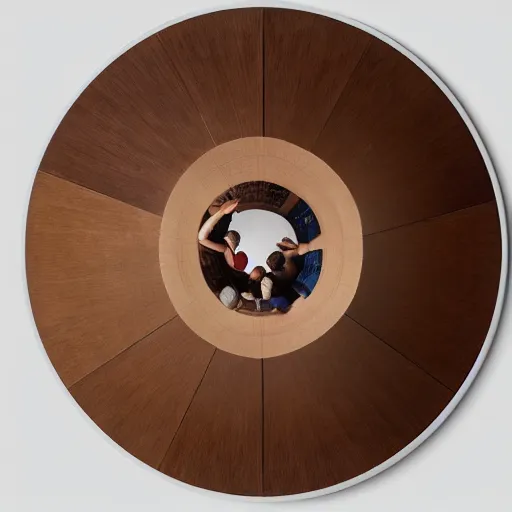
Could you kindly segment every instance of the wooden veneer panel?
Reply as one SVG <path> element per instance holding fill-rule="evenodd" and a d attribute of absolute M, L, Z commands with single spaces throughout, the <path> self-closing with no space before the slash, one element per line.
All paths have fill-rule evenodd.
<path fill-rule="evenodd" d="M 163 30 L 158 35 L 184 82 L 203 118 L 216 144 L 242 137 L 262 135 L 262 106 L 263 90 L 262 61 L 262 9 L 236 9 L 216 12 L 190 19 Z"/>
<path fill-rule="evenodd" d="M 40 169 L 151 212 L 161 214 L 173 186 L 183 171 L 205 151 L 213 147 L 213 142 L 199 113 L 176 73 L 156 34 L 139 43 L 117 59 L 89 84 L 70 109 L 55 132 L 41 163 Z"/>
<path fill-rule="evenodd" d="M 264 495 L 282 495 L 306 492 L 338 484 L 365 472 L 388 459 L 412 441 L 432 422 L 448 403 L 452 396 L 450 391 L 350 319 L 343 317 L 337 325 L 316 342 L 292 354 L 263 360 L 264 398 Z"/>
<path fill-rule="evenodd" d="M 180 319 L 176 317 L 71 387 L 70 391 L 79 404 L 97 425 L 118 444 L 142 461 L 156 468 L 162 460 L 178 428 L 206 370 L 215 350 L 213 346 L 197 337 Z"/>
<path fill-rule="evenodd" d="M 265 136 L 281 138 L 310 150 L 326 122 L 350 76 L 356 67 L 371 37 L 366 33 L 356 28 L 329 18 L 306 12 L 282 9 L 266 9 L 264 15 L 265 77 Z"/>
<path fill-rule="evenodd" d="M 487 334 L 496 303 L 501 263 L 501 242 L 499 221 L 495 203 L 491 202 L 426 221 L 365 237 L 364 242 L 364 261 L 359 288 L 347 314 L 455 391 L 460 386 L 473 365 Z"/>
<path fill-rule="evenodd" d="M 446 405 L 480 351 L 495 303 L 500 263 L 499 227 L 494 202 L 423 222 L 418 221 L 493 199 L 489 177 L 473 139 L 453 106 L 429 78 L 402 54 L 353 27 L 316 15 L 278 9 L 248 9 L 214 13 L 176 25 L 135 46 L 100 74 L 80 97 L 60 125 L 44 157 L 41 169 L 56 176 L 38 173 L 30 208 L 27 233 L 27 274 L 36 323 L 53 364 L 81 406 L 108 435 L 144 462 L 188 483 L 218 491 L 247 495 L 300 493 L 333 485 L 361 474 L 389 458 L 418 436 Z M 289 354 L 260 361 L 220 352 L 193 334 L 175 314 L 162 286 L 157 252 L 159 217 L 169 195 L 181 172 L 215 144 L 235 138 L 262 134 L 264 121 L 267 136 L 279 137 L 311 149 L 333 167 L 355 196 L 367 235 L 414 222 L 411 226 L 367 236 L 363 280 L 349 313 L 315 343 Z M 247 170 L 236 163 L 221 170 L 233 181 Z M 210 168 L 205 170 L 204 189 L 214 182 Z"/>
<path fill-rule="evenodd" d="M 164 473 L 193 485 L 221 492 L 244 495 L 262 495 L 262 413 L 261 360 L 252 359 L 233 355 L 217 349 L 212 361 L 184 420 L 160 468 Z"/>
<path fill-rule="evenodd" d="M 488 173 L 480 153 L 467 127 L 456 109 L 434 82 L 410 60 L 387 44 L 374 38 L 357 68 L 353 73 L 325 128 L 312 150 L 337 172 L 352 192 L 361 214 L 364 234 L 368 234 L 492 200 L 494 196 Z"/>
<path fill-rule="evenodd" d="M 26 241 L 26 264 L 29 293 L 35 320 L 45 348 L 61 379 L 68 387 L 173 317 L 175 313 L 162 282 L 158 256 L 160 217 L 99 194 L 72 183 L 44 173 L 38 173 L 34 184 L 28 215 Z"/>
<path fill-rule="evenodd" d="M 308 151 L 282 140 L 265 137 L 247 137 L 217 146 L 205 154 L 192 165 L 173 190 L 162 219 L 160 242 L 160 261 L 163 279 L 174 307 L 180 316 L 195 333 L 221 349 L 234 354 L 256 358 L 277 356 L 300 348 L 315 341 L 337 323 L 350 304 L 356 292 L 363 258 L 363 244 L 360 217 L 355 203 L 349 191 L 334 171 Z M 323 250 L 323 264 L 319 281 L 310 297 L 294 306 L 287 315 L 265 315 L 258 318 L 240 314 L 225 308 L 208 287 L 202 273 L 197 247 L 197 231 L 189 227 L 198 226 L 211 199 L 225 191 L 234 182 L 239 183 L 262 180 L 293 190 L 311 206 L 321 227 L 322 235 L 316 247 Z"/>

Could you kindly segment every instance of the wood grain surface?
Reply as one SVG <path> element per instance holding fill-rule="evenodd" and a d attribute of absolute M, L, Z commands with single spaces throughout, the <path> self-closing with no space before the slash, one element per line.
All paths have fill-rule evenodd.
<path fill-rule="evenodd" d="M 337 325 L 315 343 L 282 357 L 263 360 L 264 398 L 264 495 L 285 495 L 312 491 L 340 483 L 367 471 L 391 457 L 418 436 L 446 406 L 452 395 L 450 391 L 350 319 L 344 317 Z"/>
<path fill-rule="evenodd" d="M 486 337 L 496 301 L 501 262 L 500 225 L 489 174 L 473 138 L 457 110 L 432 80 L 404 55 L 366 32 L 325 17 L 293 10 L 252 8 L 220 11 L 178 23 L 142 41 L 113 62 L 80 95 L 54 134 L 37 174 L 29 207 L 26 238 L 27 280 L 34 317 L 45 348 L 61 379 L 87 414 L 116 442 L 142 461 L 172 477 L 206 489 L 248 496 L 278 496 L 312 491 L 344 482 L 377 466 L 407 446 L 442 412 L 471 369 Z M 322 274 L 313 294 L 286 315 L 250 316 L 226 310 L 203 281 L 197 247 L 197 228 L 213 198 L 243 181 L 275 182 L 293 192 L 273 206 L 287 212 L 300 195 L 317 214 L 324 241 Z"/>
<path fill-rule="evenodd" d="M 54 135 L 41 163 L 41 169 L 122 201 L 160 215 L 174 184 L 187 167 L 205 151 L 213 146 L 213 142 L 199 113 L 174 69 L 156 34 L 139 43 L 108 66 L 82 93 L 66 115 Z"/>
<path fill-rule="evenodd" d="M 176 436 L 160 468 L 164 473 L 190 484 L 221 492 L 244 495 L 262 495 L 262 400 L 261 361 L 233 355 L 217 349 L 204 378 Z"/>
<path fill-rule="evenodd" d="M 336 171 L 352 192 L 360 211 L 365 235 L 492 200 L 494 196 L 488 172 L 478 149 L 465 123 L 450 101 L 431 79 L 410 60 L 387 44 L 373 37 L 369 48 L 351 77 L 326 126 L 313 148 L 314 152 Z"/>
<path fill-rule="evenodd" d="M 98 426 L 123 448 L 150 466 L 157 468 L 178 428 L 207 368 L 215 349 L 192 333 L 179 318 L 174 318 L 158 329 L 71 387 L 70 391 L 78 403 Z"/>
<path fill-rule="evenodd" d="M 491 202 L 411 225 L 365 237 L 363 269 L 358 291 L 347 313 L 366 328 L 455 391 L 461 384 L 474 363 L 486 336 L 495 306 L 500 275 L 501 257 L 500 227 L 495 203 Z"/>
<path fill-rule="evenodd" d="M 334 106 L 362 56 L 370 40 L 370 35 L 358 29 L 332 19 L 306 12 L 283 9 L 266 9 L 264 17 L 265 75 L 265 136 L 280 138 L 301 146 L 309 150 L 324 126 Z"/>
<path fill-rule="evenodd" d="M 160 217 L 88 190 L 59 178 L 38 172 L 34 185 L 28 215 L 26 241 L 26 268 L 31 303 L 38 330 L 47 352 L 61 379 L 68 387 L 173 317 L 175 313 L 162 282 L 158 256 Z"/>
<path fill-rule="evenodd" d="M 236 9 L 211 13 L 187 20 L 160 32 L 158 36 L 181 77 L 201 114 L 216 144 L 242 137 L 262 135 L 262 101 L 263 97 L 262 54 L 262 9 Z"/>
<path fill-rule="evenodd" d="M 350 304 L 357 290 L 359 275 L 363 259 L 363 245 L 361 223 L 357 207 L 349 191 L 333 170 L 308 151 L 282 140 L 265 137 L 246 137 L 220 145 L 207 152 L 190 167 L 184 177 L 176 185 L 170 197 L 162 219 L 159 251 L 162 277 L 172 303 L 178 314 L 195 333 L 221 350 L 246 357 L 273 357 L 293 351 L 315 341 L 337 323 Z M 226 190 L 235 179 L 240 183 L 263 180 L 296 192 L 313 210 L 320 225 L 323 261 L 320 277 L 313 293 L 302 304 L 296 303 L 287 314 L 252 317 L 227 309 L 209 289 L 202 272 L 197 247 L 197 228 L 211 200 Z"/>

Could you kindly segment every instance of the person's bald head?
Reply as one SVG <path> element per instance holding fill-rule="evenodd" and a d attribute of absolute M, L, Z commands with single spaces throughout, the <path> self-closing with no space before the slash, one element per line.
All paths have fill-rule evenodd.
<path fill-rule="evenodd" d="M 265 276 L 266 272 L 265 268 L 262 266 L 256 266 L 251 272 L 249 275 L 249 278 L 254 281 L 260 281 Z"/>

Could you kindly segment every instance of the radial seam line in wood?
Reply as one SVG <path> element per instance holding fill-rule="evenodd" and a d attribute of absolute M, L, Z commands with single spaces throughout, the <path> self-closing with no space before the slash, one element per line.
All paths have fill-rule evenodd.
<path fill-rule="evenodd" d="M 266 49 L 265 44 L 265 28 L 266 18 L 265 14 L 267 9 L 265 7 L 262 11 L 262 27 L 261 34 L 262 56 L 262 134 L 265 138 L 266 128 L 265 124 L 266 122 L 266 100 L 265 91 L 266 69 L 266 64 L 265 53 Z"/>
<path fill-rule="evenodd" d="M 70 179 L 57 175 L 45 170 L 39 169 L 37 172 L 45 175 L 74 185 L 92 193 L 111 200 L 124 205 L 154 216 L 162 219 L 163 214 L 158 214 L 140 207 L 111 196 L 88 187 L 84 185 Z M 37 178 L 37 173 L 35 178 L 33 183 Z"/>
<path fill-rule="evenodd" d="M 377 339 L 390 348 L 406 360 L 412 364 L 435 381 L 453 394 L 457 393 L 456 392 L 437 378 L 431 374 L 417 363 L 406 356 L 379 336 L 349 315 L 345 313 L 345 316 L 351 320 L 372 335 Z"/>
<path fill-rule="evenodd" d="M 175 65 L 173 60 L 161 38 L 157 32 L 156 36 L 158 41 L 162 47 L 169 60 L 169 63 L 178 77 L 183 88 L 200 117 L 214 145 L 217 146 L 217 144 L 204 118 L 202 113 L 193 98 L 190 92 L 184 79 L 179 72 L 178 68 Z M 184 173 L 187 169 L 182 169 Z"/>
<path fill-rule="evenodd" d="M 360 66 L 370 47 L 372 43 L 372 39 L 369 39 L 358 61 L 351 72 L 345 84 L 331 110 L 322 127 L 319 131 L 315 139 L 309 148 L 311 152 L 315 153 L 313 150 L 321 135 L 325 129 L 329 122 L 337 106 L 344 94 L 355 73 Z"/>
<path fill-rule="evenodd" d="M 160 470 L 161 467 L 166 458 L 177 435 L 190 408 L 206 375 L 206 374 L 217 351 L 216 347 L 196 388 L 186 409 L 183 415 L 177 428 L 172 437 L 168 447 L 164 453 L 164 455 L 159 463 L 156 467 Z"/>
<path fill-rule="evenodd" d="M 264 387 L 264 360 L 262 357 L 261 362 L 261 392 L 262 396 L 261 401 L 261 494 L 264 495 L 265 486 L 264 483 L 264 455 L 265 451 L 264 446 L 265 446 L 264 431 L 265 414 Z"/>
<path fill-rule="evenodd" d="M 130 345 L 126 347 L 118 353 L 85 375 L 75 382 L 68 386 L 70 392 L 72 388 L 83 380 L 90 376 L 101 368 L 109 363 L 122 354 L 129 350 L 142 341 L 157 331 L 171 322 L 175 319 L 179 317 L 176 313 L 175 315 L 168 320 L 145 335 Z"/>
<path fill-rule="evenodd" d="M 433 220 L 453 214 L 481 206 L 491 203 L 496 203 L 495 198 L 490 200 L 481 202 L 447 212 L 441 214 L 420 219 L 403 224 L 383 229 L 382 230 L 369 233 L 363 235 L 363 238 L 370 237 L 370 236 L 395 230 L 414 225 L 419 223 Z"/>

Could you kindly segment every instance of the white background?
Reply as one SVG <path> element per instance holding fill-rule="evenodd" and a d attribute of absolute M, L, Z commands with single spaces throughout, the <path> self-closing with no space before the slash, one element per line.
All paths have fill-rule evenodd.
<path fill-rule="evenodd" d="M 1 198 L 0 265 L 1 314 L 0 395 L 0 511 L 206 511 L 378 511 L 503 511 L 511 509 L 512 403 L 512 317 L 509 303 L 487 362 L 469 393 L 438 433 L 395 467 L 360 485 L 328 497 L 289 504 L 257 504 L 203 494 L 176 483 L 143 465 L 114 445 L 72 401 L 46 358 L 33 324 L 24 287 L 23 254 L 24 223 L 31 182 L 48 140 L 68 107 L 85 85 L 132 41 L 179 16 L 223 5 L 211 0 L 188 0 L 174 6 L 170 0 L 94 0 L 80 1 L 42 0 L 0 2 L 0 56 L 1 60 L 0 123 Z M 483 137 L 497 169 L 506 199 L 512 197 L 512 51 L 511 8 L 509 0 L 432 0 L 422 2 L 407 0 L 316 0 L 316 9 L 327 9 L 362 21 L 398 40 L 433 67 L 463 103 Z"/>
<path fill-rule="evenodd" d="M 248 262 L 246 270 L 248 273 L 256 266 L 263 266 L 268 272 L 271 269 L 265 264 L 268 256 L 277 249 L 276 243 L 287 237 L 297 242 L 297 238 L 294 230 L 290 223 L 283 217 L 272 212 L 254 209 L 255 210 L 247 210 L 240 213 L 235 213 L 230 224 L 230 229 L 238 231 L 241 236 L 241 241 L 237 251 L 244 251 L 248 257 Z"/>

